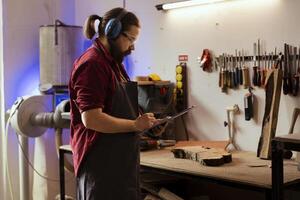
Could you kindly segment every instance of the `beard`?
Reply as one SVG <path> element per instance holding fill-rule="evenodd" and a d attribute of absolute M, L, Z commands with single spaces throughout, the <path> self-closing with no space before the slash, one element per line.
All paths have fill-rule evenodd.
<path fill-rule="evenodd" d="M 109 40 L 110 48 L 110 52 L 112 56 L 118 64 L 121 64 L 123 61 L 125 56 L 129 55 L 131 53 L 131 49 L 129 49 L 124 52 L 121 51 L 119 47 L 118 47 L 114 41 Z"/>

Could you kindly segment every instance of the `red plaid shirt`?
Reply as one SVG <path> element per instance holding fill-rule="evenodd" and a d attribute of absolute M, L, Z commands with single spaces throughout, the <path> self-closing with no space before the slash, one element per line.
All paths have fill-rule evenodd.
<path fill-rule="evenodd" d="M 73 69 L 69 83 L 70 100 L 71 108 L 71 145 L 73 153 L 73 159 L 76 176 L 80 166 L 85 156 L 95 142 L 99 133 L 93 130 L 87 129 L 83 124 L 81 118 L 81 113 L 85 111 L 97 108 L 102 108 L 104 113 L 110 113 L 112 104 L 112 98 L 115 88 L 115 80 L 112 71 L 113 69 L 118 78 L 120 73 L 127 78 L 129 79 L 122 65 L 118 71 L 118 64 L 113 59 L 110 53 L 104 47 L 99 40 L 96 40 L 93 45 L 88 49 L 74 62 Z M 100 49 L 101 53 L 97 50 Z"/>

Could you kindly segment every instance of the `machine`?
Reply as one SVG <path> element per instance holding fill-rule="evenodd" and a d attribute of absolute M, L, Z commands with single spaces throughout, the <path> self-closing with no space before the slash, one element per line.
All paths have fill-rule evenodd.
<path fill-rule="evenodd" d="M 41 93 L 40 95 L 18 97 L 9 111 L 9 116 L 7 127 L 10 123 L 12 127 L 19 135 L 19 161 L 20 183 L 20 200 L 29 200 L 29 174 L 27 161 L 23 154 L 28 154 L 28 137 L 38 137 L 45 133 L 48 128 L 54 128 L 56 134 L 55 139 L 57 149 L 62 143 L 62 128 L 69 128 L 69 120 L 63 118 L 63 113 L 70 111 L 69 99 L 67 86 L 74 60 L 83 52 L 83 44 L 82 27 L 76 26 L 69 26 L 58 20 L 56 20 L 54 25 L 41 26 L 39 42 L 40 46 L 40 82 L 39 89 Z M 71 170 L 70 163 L 67 168 Z"/>

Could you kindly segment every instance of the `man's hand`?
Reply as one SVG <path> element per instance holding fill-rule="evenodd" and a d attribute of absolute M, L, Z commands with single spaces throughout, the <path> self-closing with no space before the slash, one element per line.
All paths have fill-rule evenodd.
<path fill-rule="evenodd" d="M 142 131 L 151 127 L 157 122 L 157 119 L 155 118 L 153 113 L 144 113 L 146 114 L 141 115 L 136 119 L 134 123 L 135 125 L 136 130 L 138 131 Z"/>

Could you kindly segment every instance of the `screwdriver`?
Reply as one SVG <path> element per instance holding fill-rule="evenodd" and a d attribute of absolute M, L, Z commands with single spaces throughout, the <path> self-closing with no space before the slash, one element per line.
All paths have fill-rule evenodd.
<path fill-rule="evenodd" d="M 235 76 L 236 82 L 236 86 L 237 88 L 240 83 L 239 74 L 238 64 L 238 61 L 237 48 L 235 51 Z"/>
<path fill-rule="evenodd" d="M 260 87 L 261 85 L 261 72 L 260 68 L 261 70 L 260 61 L 260 41 L 258 38 L 258 45 L 257 43 L 258 49 L 258 59 L 257 74 L 257 86 Z"/>
<path fill-rule="evenodd" d="M 241 64 L 242 66 L 242 61 L 241 52 L 240 51 L 238 52 L 239 56 L 239 77 L 240 85 L 243 85 L 243 76 L 242 68 Z"/>
<path fill-rule="evenodd" d="M 257 46 L 256 48 L 256 44 L 255 42 L 253 47 L 254 53 L 253 59 L 254 63 L 253 68 L 253 73 L 252 82 L 254 86 L 257 86 L 257 73 L 256 58 L 256 52 Z"/>

